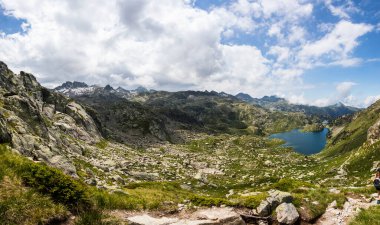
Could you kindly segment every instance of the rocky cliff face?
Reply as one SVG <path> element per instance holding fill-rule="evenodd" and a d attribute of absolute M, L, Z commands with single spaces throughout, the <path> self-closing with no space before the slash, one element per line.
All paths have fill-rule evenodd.
<path fill-rule="evenodd" d="M 15 150 L 24 155 L 30 157 L 35 160 L 42 161 L 61 169 L 72 176 L 76 176 L 76 170 L 72 163 L 71 159 L 73 155 L 81 155 L 87 145 L 95 144 L 101 140 L 101 136 L 93 120 L 86 112 L 81 105 L 59 94 L 51 92 L 40 85 L 32 74 L 21 72 L 15 75 L 4 63 L 0 62 L 0 143 L 10 143 Z"/>
<path fill-rule="evenodd" d="M 370 144 L 374 144 L 376 142 L 380 140 L 380 120 L 378 120 L 375 124 L 368 129 L 367 136 L 367 140 Z"/>

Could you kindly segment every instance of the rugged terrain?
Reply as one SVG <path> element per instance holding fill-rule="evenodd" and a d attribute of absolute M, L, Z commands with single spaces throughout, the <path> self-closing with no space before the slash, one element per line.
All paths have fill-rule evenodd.
<path fill-rule="evenodd" d="M 7 224 L 107 224 L 138 223 L 141 219 L 151 221 L 166 215 L 174 224 L 228 224 L 222 214 L 231 215 L 235 224 L 246 224 L 242 220 L 263 224 L 280 222 L 290 224 L 297 222 L 322 224 L 330 212 L 343 212 L 351 216 L 335 218 L 341 224 L 347 224 L 357 212 L 359 208 L 368 209 L 360 214 L 354 224 L 373 219 L 368 213 L 379 209 L 370 207 L 372 202 L 371 171 L 379 165 L 380 115 L 380 101 L 353 116 L 341 117 L 332 124 L 332 133 L 327 148 L 316 156 L 303 156 L 281 145 L 282 141 L 267 138 L 268 134 L 303 127 L 308 128 L 326 118 L 322 116 L 310 115 L 301 111 L 279 111 L 248 103 L 226 93 L 188 91 L 180 92 L 151 91 L 141 88 L 131 91 L 120 88 L 89 86 L 83 83 L 69 82 L 52 91 L 41 86 L 33 75 L 23 72 L 16 74 L 0 63 L 0 224 Z M 24 211 L 25 217 L 14 216 L 17 211 Z M 214 206 L 223 207 L 210 209 Z"/>

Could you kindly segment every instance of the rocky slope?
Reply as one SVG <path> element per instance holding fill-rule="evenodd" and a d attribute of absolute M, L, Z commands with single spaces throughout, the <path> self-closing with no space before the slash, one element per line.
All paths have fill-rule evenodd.
<path fill-rule="evenodd" d="M 13 148 L 24 155 L 40 161 L 45 161 L 52 165 L 60 168 L 72 175 L 76 177 L 76 170 L 70 159 L 72 155 L 82 155 L 87 145 L 92 145 L 100 141 L 102 138 L 92 117 L 88 115 L 82 106 L 63 96 L 49 91 L 38 83 L 33 75 L 23 72 L 17 75 L 10 71 L 4 63 L 0 63 L 0 120 L 1 128 L 0 139 L 1 143 L 11 142 Z M 72 140 L 81 140 L 81 142 L 74 141 Z"/>
<path fill-rule="evenodd" d="M 167 128 L 160 125 L 161 134 L 152 134 L 159 139 L 175 142 L 183 139 L 183 135 L 174 131 L 183 130 L 195 132 L 220 133 L 251 133 L 263 135 L 275 132 L 279 132 L 304 126 L 307 123 L 311 122 L 311 118 L 307 117 L 302 113 L 292 112 L 286 113 L 272 112 L 259 106 L 251 105 L 241 101 L 235 97 L 225 93 L 221 93 L 204 91 L 186 91 L 172 92 L 148 90 L 141 88 L 135 90 L 129 91 L 119 88 L 115 89 L 108 85 L 105 87 L 93 87 L 91 92 L 83 91 L 83 85 L 77 86 L 70 82 L 68 82 L 53 90 L 69 96 L 82 103 L 94 109 L 98 112 L 99 118 L 105 118 L 111 113 L 106 110 L 119 107 L 119 114 L 137 114 L 133 111 L 138 111 L 142 118 L 153 121 L 155 119 L 162 121 L 155 124 L 167 124 Z M 133 124 L 120 124 L 120 129 L 127 129 L 132 130 L 137 127 L 141 128 L 140 124 L 148 122 L 138 121 Z M 103 119 L 102 123 L 106 125 L 109 121 Z M 151 133 L 149 129 L 144 133 Z M 128 141 L 135 139 L 135 136 Z"/>

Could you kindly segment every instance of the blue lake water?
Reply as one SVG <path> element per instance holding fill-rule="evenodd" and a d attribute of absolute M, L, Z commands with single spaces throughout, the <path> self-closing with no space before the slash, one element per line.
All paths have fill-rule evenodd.
<path fill-rule="evenodd" d="M 298 129 L 293 130 L 288 132 L 274 134 L 270 135 L 270 138 L 276 138 L 284 140 L 286 142 L 283 146 L 290 146 L 296 151 L 302 154 L 307 155 L 318 153 L 325 147 L 327 138 L 328 130 L 326 127 L 323 131 L 319 132 L 302 132 Z"/>

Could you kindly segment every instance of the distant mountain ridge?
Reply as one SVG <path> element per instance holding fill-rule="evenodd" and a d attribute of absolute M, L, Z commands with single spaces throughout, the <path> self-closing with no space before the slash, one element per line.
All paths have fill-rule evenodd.
<path fill-rule="evenodd" d="M 265 96 L 261 98 L 255 98 L 245 93 L 239 93 L 234 96 L 224 92 L 208 91 L 204 91 L 203 93 L 208 93 L 215 96 L 239 100 L 247 103 L 265 108 L 272 111 L 289 112 L 301 112 L 308 116 L 315 116 L 322 120 L 332 121 L 342 116 L 353 114 L 361 109 L 345 105 L 342 103 L 338 103 L 330 106 L 322 107 L 289 103 L 286 99 L 274 95 L 270 96 Z M 104 87 L 93 85 L 89 85 L 85 83 L 76 81 L 72 82 L 68 81 L 55 88 L 54 91 L 61 93 L 69 97 L 75 98 L 85 95 L 89 96 L 114 94 L 114 95 L 131 101 L 144 102 L 148 99 L 150 99 L 153 94 L 157 92 L 161 93 L 165 93 L 165 91 L 148 90 L 147 88 L 140 86 L 133 90 L 127 90 L 121 87 L 115 89 L 109 84 Z M 174 93 L 181 93 L 179 92 L 171 92 Z"/>
<path fill-rule="evenodd" d="M 361 109 L 355 107 L 347 106 L 340 102 L 333 105 L 322 107 L 308 105 L 294 104 L 290 103 L 284 98 L 279 97 L 275 96 L 265 96 L 261 98 L 254 98 L 247 94 L 243 93 L 240 93 L 235 96 L 241 100 L 254 105 L 258 105 L 263 107 L 274 111 L 293 112 L 302 112 L 310 116 L 317 116 L 322 119 L 327 120 L 333 120 L 339 117 L 346 115 L 352 114 L 361 110 Z"/>

